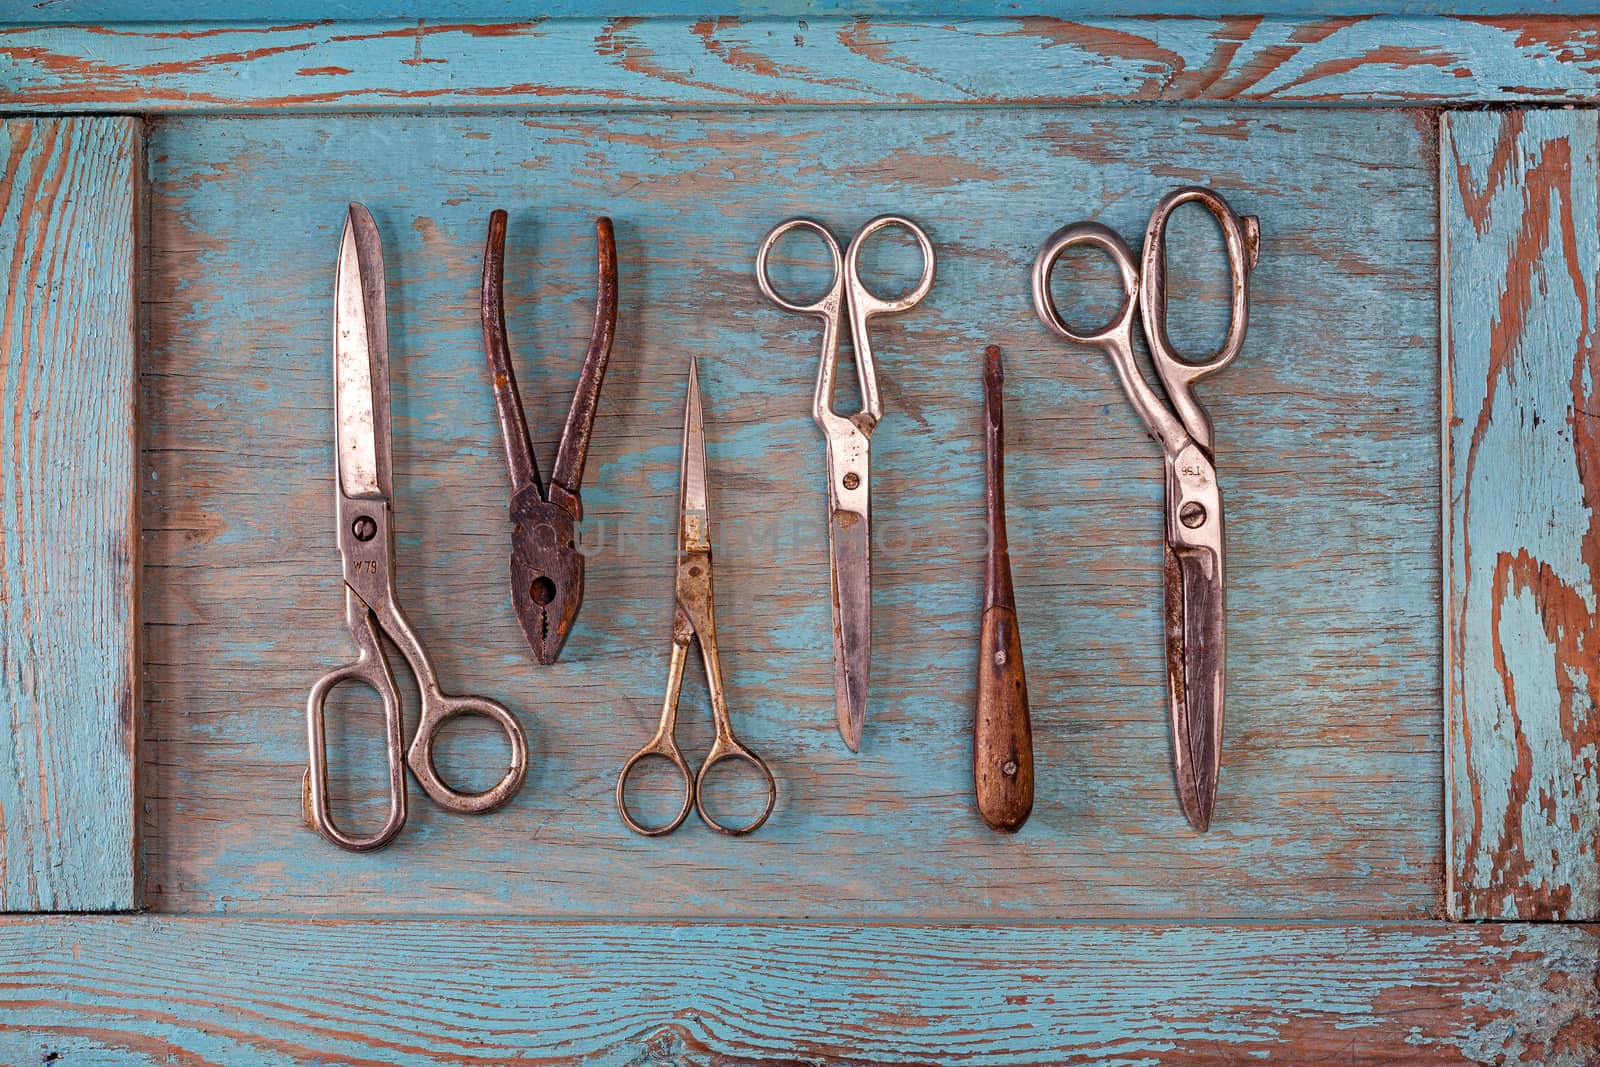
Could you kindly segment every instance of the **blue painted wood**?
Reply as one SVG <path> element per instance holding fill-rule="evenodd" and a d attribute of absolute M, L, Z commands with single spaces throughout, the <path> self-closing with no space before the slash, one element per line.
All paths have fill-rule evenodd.
<path fill-rule="evenodd" d="M 1591 17 L 1543 16 L 1324 18 L 1210 17 L 950 20 L 906 23 L 839 18 L 589 19 L 494 23 L 403 21 L 200 26 L 178 23 L 116 28 L 23 26 L 0 30 L 0 107 L 10 111 L 398 110 L 479 108 L 776 107 L 817 104 L 1047 104 L 1125 101 L 1408 102 L 1600 101 L 1600 46 Z"/>
<path fill-rule="evenodd" d="M 277 22 L 390 19 L 493 21 L 527 17 L 527 5 L 511 0 L 329 0 L 316 4 L 301 0 L 256 0 L 246 3 L 217 0 L 35 0 L 5 12 L 5 22 L 24 25 L 127 24 L 174 21 L 205 22 Z M 1214 17 L 1237 14 L 1241 6 L 1234 0 L 939 0 L 933 3 L 898 0 L 728 0 L 713 5 L 703 0 L 648 0 L 628 5 L 628 17 L 766 16 L 799 19 L 833 16 L 910 19 L 926 22 L 956 18 L 1022 17 L 1085 18 L 1172 16 Z M 1589 0 L 1284 0 L 1270 7 L 1276 16 L 1297 18 L 1400 15 L 1593 15 L 1600 6 Z M 585 0 L 549 0 L 537 9 L 543 18 L 608 16 L 617 12 L 617 6 Z"/>
<path fill-rule="evenodd" d="M 0 124 L 0 254 L 8 279 L 0 322 L 0 740 L 0 910 L 112 910 L 137 906 L 134 746 L 138 671 L 133 607 L 136 557 L 134 398 L 136 377 L 134 197 L 141 133 L 138 121 L 122 118 L 8 120 Z"/>
<path fill-rule="evenodd" d="M 153 907 L 175 911 L 949 919 L 1111 916 L 1422 917 L 1438 905 L 1440 841 L 1435 125 L 1427 116 L 1276 110 L 1247 114 L 1107 109 L 1056 112 L 932 111 L 183 119 L 154 124 L 144 458 L 147 822 Z M 1093 214 L 1136 241 L 1158 196 L 1193 179 L 1212 180 L 1264 233 L 1250 338 L 1236 366 L 1200 390 L 1215 416 L 1231 537 L 1230 708 L 1215 828 L 1196 837 L 1179 814 L 1169 771 L 1160 608 L 1161 464 L 1102 357 L 1052 340 L 1030 309 L 1027 265 L 1055 225 Z M 528 787 L 508 809 L 484 819 L 454 819 L 421 802 L 394 849 L 361 858 L 331 850 L 299 826 L 304 691 L 347 654 L 333 537 L 328 292 L 346 199 L 371 206 L 389 252 L 400 593 L 453 687 L 503 698 L 529 728 L 535 753 Z M 808 414 L 819 337 L 813 323 L 771 308 L 753 285 L 755 245 L 778 218 L 815 212 L 843 232 L 892 207 L 926 223 L 941 256 L 937 286 L 921 307 L 876 331 L 887 414 L 874 437 L 875 685 L 863 754 L 849 756 L 834 729 L 821 439 Z M 732 841 L 690 826 L 668 841 L 629 835 L 610 806 L 615 772 L 653 726 L 665 675 L 684 374 L 696 354 L 706 398 L 723 664 L 739 731 L 775 765 L 783 794 L 773 820 L 754 838 Z M 479 345 L 476 282 L 488 210 L 510 208 L 509 327 L 538 452 L 552 455 L 592 315 L 592 214 L 617 219 L 623 308 L 585 485 L 588 599 L 559 665 L 533 666 L 506 596 L 505 471 Z M 990 342 L 1007 350 L 1009 525 L 1035 721 L 1038 793 L 1033 819 L 1014 840 L 991 835 L 971 806 L 970 734 L 982 571 L 981 350 Z M 1188 218 L 1174 236 L 1179 342 L 1195 348 L 1219 334 L 1224 307 L 1214 229 Z M 342 733 L 345 793 L 376 804 L 376 721 L 370 710 Z M 687 743 L 703 752 L 708 718 L 697 667 L 685 695 Z M 499 750 L 462 743 L 452 766 L 487 777 Z"/>
<path fill-rule="evenodd" d="M 906 1063 L 1139 1065 L 1333 1062 L 1356 1065 L 1489 1063 L 1587 1067 L 1600 1043 L 1600 937 L 1592 928 L 1447 924 L 961 927 L 667 925 L 403 921 L 330 922 L 126 918 L 114 920 L 35 920 L 0 925 L 0 1056 L 10 1063 L 246 1063 L 268 1067 L 296 1064 L 681 1064 Z"/>
<path fill-rule="evenodd" d="M 1600 663 L 1596 622 L 1600 599 L 1600 420 L 1597 416 L 1595 331 L 1600 325 L 1600 146 L 1596 113 L 1590 110 L 1455 114 L 1448 116 L 1442 162 L 1449 382 L 1446 439 L 1448 448 L 1447 779 L 1450 791 L 1447 902 L 1457 918 L 1588 919 L 1600 918 Z"/>

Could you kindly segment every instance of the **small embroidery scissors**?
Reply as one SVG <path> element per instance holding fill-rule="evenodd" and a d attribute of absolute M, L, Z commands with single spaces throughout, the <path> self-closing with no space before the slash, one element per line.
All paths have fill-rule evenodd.
<path fill-rule="evenodd" d="M 870 220 L 841 253 L 840 244 L 819 221 L 799 216 L 780 223 L 762 240 L 755 263 L 760 291 L 781 309 L 818 318 L 825 324 L 812 415 L 827 437 L 830 519 L 829 532 L 836 711 L 841 736 L 852 751 L 860 750 L 869 684 L 871 638 L 870 435 L 883 414 L 868 327 L 870 318 L 907 311 L 920 302 L 933 286 L 935 254 L 927 234 L 910 219 L 886 214 Z M 778 294 L 770 278 L 769 257 L 777 241 L 795 230 L 810 230 L 822 239 L 832 260 L 832 279 L 824 295 L 810 304 L 795 303 Z M 867 238 L 889 226 L 900 226 L 912 234 L 920 248 L 924 267 L 917 285 L 902 296 L 888 300 L 872 293 L 860 280 L 860 255 Z M 847 321 L 863 410 L 845 417 L 833 411 L 834 386 L 843 329 Z"/>
<path fill-rule="evenodd" d="M 737 739 L 733 733 L 723 687 L 714 617 L 711 546 L 707 510 L 705 440 L 701 400 L 695 363 L 690 361 L 680 484 L 673 637 L 666 693 L 657 731 L 649 741 L 623 765 L 616 786 L 617 807 L 627 827 L 644 836 L 668 835 L 683 823 L 692 805 L 708 827 L 736 837 L 755 831 L 768 819 L 776 803 L 776 781 L 766 763 Z M 715 739 L 697 775 L 692 772 L 675 738 L 679 700 L 690 644 L 698 637 L 714 716 Z M 734 759 L 749 763 L 765 779 L 766 801 L 762 813 L 747 824 L 732 826 L 719 822 L 704 806 L 704 787 L 709 774 L 715 766 Z M 648 758 L 664 758 L 673 764 L 682 778 L 684 796 L 679 812 L 667 823 L 649 826 L 636 820 L 627 807 L 626 788 L 630 774 Z"/>
<path fill-rule="evenodd" d="M 549 666 L 558 657 L 583 601 L 584 557 L 577 548 L 575 525 L 583 517 L 580 490 L 587 450 L 615 330 L 617 309 L 617 259 L 611 219 L 597 218 L 597 296 L 593 331 L 547 486 L 541 480 L 511 362 L 504 315 L 503 286 L 506 211 L 497 210 L 491 213 L 483 260 L 481 307 L 483 340 L 513 488 L 509 508 L 513 525 L 510 576 L 513 605 L 520 625 L 538 663 Z"/>
<path fill-rule="evenodd" d="M 1259 221 L 1253 216 L 1238 217 L 1220 194 L 1202 187 L 1182 187 L 1158 202 L 1145 233 L 1141 266 L 1118 234 L 1097 222 L 1082 222 L 1059 229 L 1040 251 L 1032 270 L 1033 297 L 1038 316 L 1054 333 L 1074 343 L 1099 347 L 1109 356 L 1128 399 L 1164 453 L 1166 480 L 1165 616 L 1169 709 L 1175 775 L 1183 813 L 1196 831 L 1207 831 L 1214 805 L 1222 741 L 1225 671 L 1225 571 L 1224 512 L 1213 459 L 1211 420 L 1192 392 L 1195 381 L 1226 367 L 1241 351 L 1248 325 L 1249 277 L 1259 254 Z M 1220 348 L 1206 361 L 1190 361 L 1178 355 L 1167 333 L 1166 226 L 1173 211 L 1187 203 L 1200 203 L 1218 220 L 1224 240 L 1231 281 L 1231 313 L 1228 331 Z M 1112 321 L 1096 332 L 1080 333 L 1064 322 L 1050 290 L 1050 273 L 1065 251 L 1083 245 L 1101 249 L 1117 263 L 1124 300 Z M 1151 359 L 1170 405 L 1154 390 L 1135 360 L 1133 317 L 1138 309 Z"/>
<path fill-rule="evenodd" d="M 310 690 L 307 706 L 309 765 L 303 784 L 303 812 L 307 823 L 329 841 L 350 851 L 370 851 L 386 845 L 401 829 L 407 818 L 405 769 L 408 765 L 430 799 L 447 810 L 471 815 L 491 811 L 510 801 L 524 781 L 529 753 L 522 728 L 503 705 L 483 697 L 454 697 L 442 692 L 431 660 L 398 603 L 393 582 L 392 473 L 385 283 L 380 236 L 370 214 L 361 204 L 351 204 L 341 240 L 335 287 L 334 351 L 337 512 L 336 536 L 343 560 L 347 625 L 357 649 L 357 659 L 324 675 Z M 377 833 L 363 837 L 342 832 L 329 813 L 324 706 L 331 691 L 343 682 L 361 682 L 378 692 L 384 706 L 389 798 L 388 820 Z M 495 721 L 510 742 L 510 766 L 498 783 L 482 793 L 458 793 L 441 780 L 433 763 L 433 748 L 443 724 L 461 715 L 479 715 Z M 421 712 L 415 735 L 406 749 L 398 690 L 379 633 L 387 635 L 409 666 L 420 690 Z"/>

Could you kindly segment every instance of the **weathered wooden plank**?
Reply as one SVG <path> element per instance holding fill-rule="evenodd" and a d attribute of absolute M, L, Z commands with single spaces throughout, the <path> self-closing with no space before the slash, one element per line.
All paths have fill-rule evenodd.
<path fill-rule="evenodd" d="M 139 121 L 125 118 L 8 120 L 0 124 L 0 243 L 9 278 L 0 319 L 0 736 L 0 910 L 110 910 L 137 906 L 134 768 L 138 670 L 134 608 L 136 514 L 134 409 L 136 393 L 135 197 L 142 133 Z"/>
<path fill-rule="evenodd" d="M 123 919 L 24 919 L 0 924 L 0 1056 L 14 1063 L 489 1064 L 783 1063 L 1154 1064 L 1323 1063 L 1362 1065 L 1486 1063 L 1587 1067 L 1600 1043 L 1600 936 L 1593 928 L 1445 924 L 963 927 L 568 924 L 504 921 Z"/>
<path fill-rule="evenodd" d="M 1042 111 L 181 119 L 153 126 L 144 492 L 149 898 L 158 910 L 957 919 L 1054 916 L 1421 917 L 1437 907 L 1441 875 L 1435 122 L 1423 113 L 1292 111 L 1190 115 L 1154 108 Z M 1136 241 L 1158 196 L 1188 180 L 1211 180 L 1264 229 L 1249 343 L 1236 366 L 1201 388 L 1216 421 L 1230 532 L 1230 711 L 1216 823 L 1204 838 L 1188 831 L 1173 794 L 1165 720 L 1159 459 L 1099 353 L 1066 349 L 1033 316 L 1027 268 L 1054 226 L 1092 213 Z M 530 785 L 504 812 L 464 821 L 417 801 L 408 830 L 390 852 L 349 857 L 308 836 L 298 820 L 305 690 L 349 653 L 333 539 L 329 287 L 347 198 L 372 207 L 389 251 L 400 593 L 452 687 L 502 698 L 531 730 Z M 819 336 L 814 323 L 773 309 L 753 284 L 755 246 L 778 218 L 816 212 L 843 232 L 890 208 L 926 223 L 941 256 L 936 288 L 916 311 L 875 327 L 887 415 L 874 436 L 874 686 L 863 753 L 849 756 L 834 727 L 822 443 L 808 412 Z M 665 674 L 684 377 L 689 354 L 699 356 L 709 438 L 720 641 L 739 733 L 776 768 L 782 793 L 772 821 L 750 839 L 724 839 L 692 823 L 669 840 L 634 838 L 610 806 L 616 771 L 654 724 Z M 514 354 L 539 456 L 548 465 L 591 325 L 594 214 L 616 218 L 623 307 L 584 486 L 588 598 L 559 664 L 534 667 L 507 597 L 506 473 L 478 335 L 477 278 L 487 212 L 512 209 L 507 286 Z M 970 728 L 982 578 L 981 352 L 988 342 L 1007 351 L 1009 525 L 1034 717 L 1038 782 L 1034 817 L 1014 840 L 988 832 L 972 808 Z M 1215 228 L 1184 214 L 1173 250 L 1180 345 L 1217 339 L 1226 305 Z M 344 791 L 374 801 L 378 734 L 371 718 L 348 726 Z M 708 717 L 698 667 L 685 690 L 686 744 L 703 753 Z M 455 766 L 487 775 L 499 750 L 464 747 Z"/>
<path fill-rule="evenodd" d="M 520 17 L 526 8 L 512 0 L 196 0 L 37 0 L 6 13 L 7 23 L 36 25 L 145 23 L 179 21 L 199 23 L 403 19 L 494 21 Z M 897 0 L 733 0 L 644 0 L 628 5 L 631 17 L 761 16 L 806 19 L 827 16 L 893 18 L 926 21 L 996 17 L 1104 18 L 1141 16 L 1227 16 L 1241 9 L 1236 0 Z M 1591 0 L 1282 0 L 1271 7 L 1278 17 L 1301 17 L 1453 14 L 1458 15 L 1595 15 L 1600 6 Z M 616 8 L 593 0 L 548 0 L 538 6 L 542 18 L 607 16 Z"/>
<path fill-rule="evenodd" d="M 1450 114 L 1442 153 L 1447 383 L 1448 566 L 1447 665 L 1448 902 L 1452 914 L 1462 918 L 1591 919 L 1600 917 L 1600 659 L 1600 512 L 1600 413 L 1596 400 L 1600 217 L 1596 197 L 1600 175 L 1594 110 Z"/>
<path fill-rule="evenodd" d="M 1054 19 L 1046 18 L 896 22 L 837 18 L 569 19 L 478 24 L 446 21 L 310 22 L 288 25 L 22 26 L 0 31 L 0 106 L 8 110 L 352 110 L 486 107 L 499 108 L 742 107 L 861 104 L 1050 104 L 1124 101 L 1379 102 L 1589 101 L 1600 98 L 1600 33 L 1592 18 L 1546 15 L 1423 17 Z"/>

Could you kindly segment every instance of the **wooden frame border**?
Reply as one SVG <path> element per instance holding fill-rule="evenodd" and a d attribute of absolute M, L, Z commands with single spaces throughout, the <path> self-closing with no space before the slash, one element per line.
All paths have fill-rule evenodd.
<path fill-rule="evenodd" d="M 1253 16 L 1067 20 L 1039 17 L 920 23 L 837 18 L 578 18 L 496 23 L 361 22 L 235 25 L 18 26 L 0 31 L 0 109 L 24 112 L 93 111 L 156 112 L 457 108 L 543 108 L 1023 105 L 1129 102 L 1388 103 L 1427 104 L 1505 102 L 1579 103 L 1600 100 L 1600 39 L 1594 19 L 1560 16 L 1274 18 Z"/>
<path fill-rule="evenodd" d="M 136 400 L 137 390 L 137 196 L 142 174 L 142 123 L 127 117 L 12 119 L 0 125 L 0 249 L 10 276 L 0 319 L 0 621 L 0 911 L 117 910 L 138 907 L 136 757 L 139 664 L 135 602 L 138 565 Z"/>
<path fill-rule="evenodd" d="M 488 922 L 53 918 L 0 924 L 0 1046 L 14 1062 L 71 1062 L 118 1052 L 127 1062 L 425 1064 L 708 1063 L 1235 1064 L 1257 1059 L 1352 1064 L 1503 1062 L 1581 1065 L 1600 1043 L 1599 930 L 1581 927 L 1430 924 L 948 927 Z"/>
<path fill-rule="evenodd" d="M 1600 324 L 1600 121 L 1595 110 L 1515 111 L 1446 114 L 1441 134 L 1442 270 L 1445 508 L 1447 908 L 1454 919 L 1600 919 L 1600 550 L 1600 351 L 1594 343 Z"/>
<path fill-rule="evenodd" d="M 1600 927 L 1413 924 L 1294 925 L 804 926 L 121 918 L 0 920 L 0 1051 L 44 1059 L 70 1051 L 280 1062 L 374 1057 L 411 1062 L 624 1060 L 642 1051 L 684 1057 L 987 1062 L 1235 1062 L 1256 1053 L 1374 1063 L 1486 1060 L 1579 1065 L 1600 1045 Z M 1600 102 L 1600 35 L 1592 18 L 1501 17 L 994 19 L 938 26 L 846 19 L 586 19 L 438 27 L 420 22 L 189 27 L 26 27 L 0 30 L 0 109 L 21 113 L 392 109 L 1022 105 L 1140 102 L 1413 105 Z M 1593 403 L 1597 294 L 1595 113 L 1539 111 L 1446 114 L 1441 169 L 1446 448 L 1447 905 L 1453 918 L 1595 919 L 1600 914 L 1593 605 L 1600 596 Z M 0 245 L 42 269 L 34 286 L 13 286 L 4 325 L 0 483 L 8 507 L 33 509 L 6 527 L 0 704 L 13 718 L 10 775 L 0 775 L 0 907 L 39 910 L 127 910 L 139 906 L 133 790 L 137 664 L 134 399 L 138 118 L 15 120 L 61 137 L 67 161 L 13 155 L 17 169 L 56 167 L 74 194 L 0 217 Z M 66 498 L 67 538 L 90 568 L 57 582 L 63 535 L 39 523 L 43 487 L 66 455 L 87 455 Z M 90 429 L 90 441 L 37 436 L 39 422 Z M 19 758 L 15 737 L 37 738 L 33 764 Z M 12 178 L 10 202 L 38 185 Z M 56 650 L 49 677 L 28 670 Z"/>

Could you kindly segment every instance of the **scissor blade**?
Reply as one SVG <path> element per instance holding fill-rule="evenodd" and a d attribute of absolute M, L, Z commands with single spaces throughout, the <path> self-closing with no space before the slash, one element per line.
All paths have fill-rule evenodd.
<path fill-rule="evenodd" d="M 869 524 L 866 517 L 857 512 L 838 510 L 833 513 L 830 528 L 836 713 L 841 735 L 851 751 L 859 751 L 863 732 L 869 681 L 871 642 L 871 581 Z"/>
<path fill-rule="evenodd" d="M 1221 748 L 1225 674 L 1224 585 L 1218 555 L 1209 549 L 1173 548 L 1169 545 L 1166 551 L 1167 648 L 1169 696 L 1175 774 L 1182 808 L 1190 824 L 1201 833 L 1208 829 L 1214 805 Z"/>
<path fill-rule="evenodd" d="M 708 540 L 705 436 L 696 361 L 691 357 L 687 393 L 680 487 L 679 550 Z"/>
<path fill-rule="evenodd" d="M 346 496 L 390 497 L 392 461 L 389 449 L 389 330 L 384 303 L 384 253 L 372 215 L 361 205 L 352 202 L 339 245 L 339 268 L 334 282 L 333 331 L 334 433 L 338 441 L 339 486 Z"/>
<path fill-rule="evenodd" d="M 351 204 L 343 232 L 336 274 L 334 343 L 335 353 L 335 415 L 339 479 L 344 495 L 352 497 L 386 497 L 391 495 L 391 468 L 386 314 L 381 242 L 371 216 L 361 204 Z"/>

